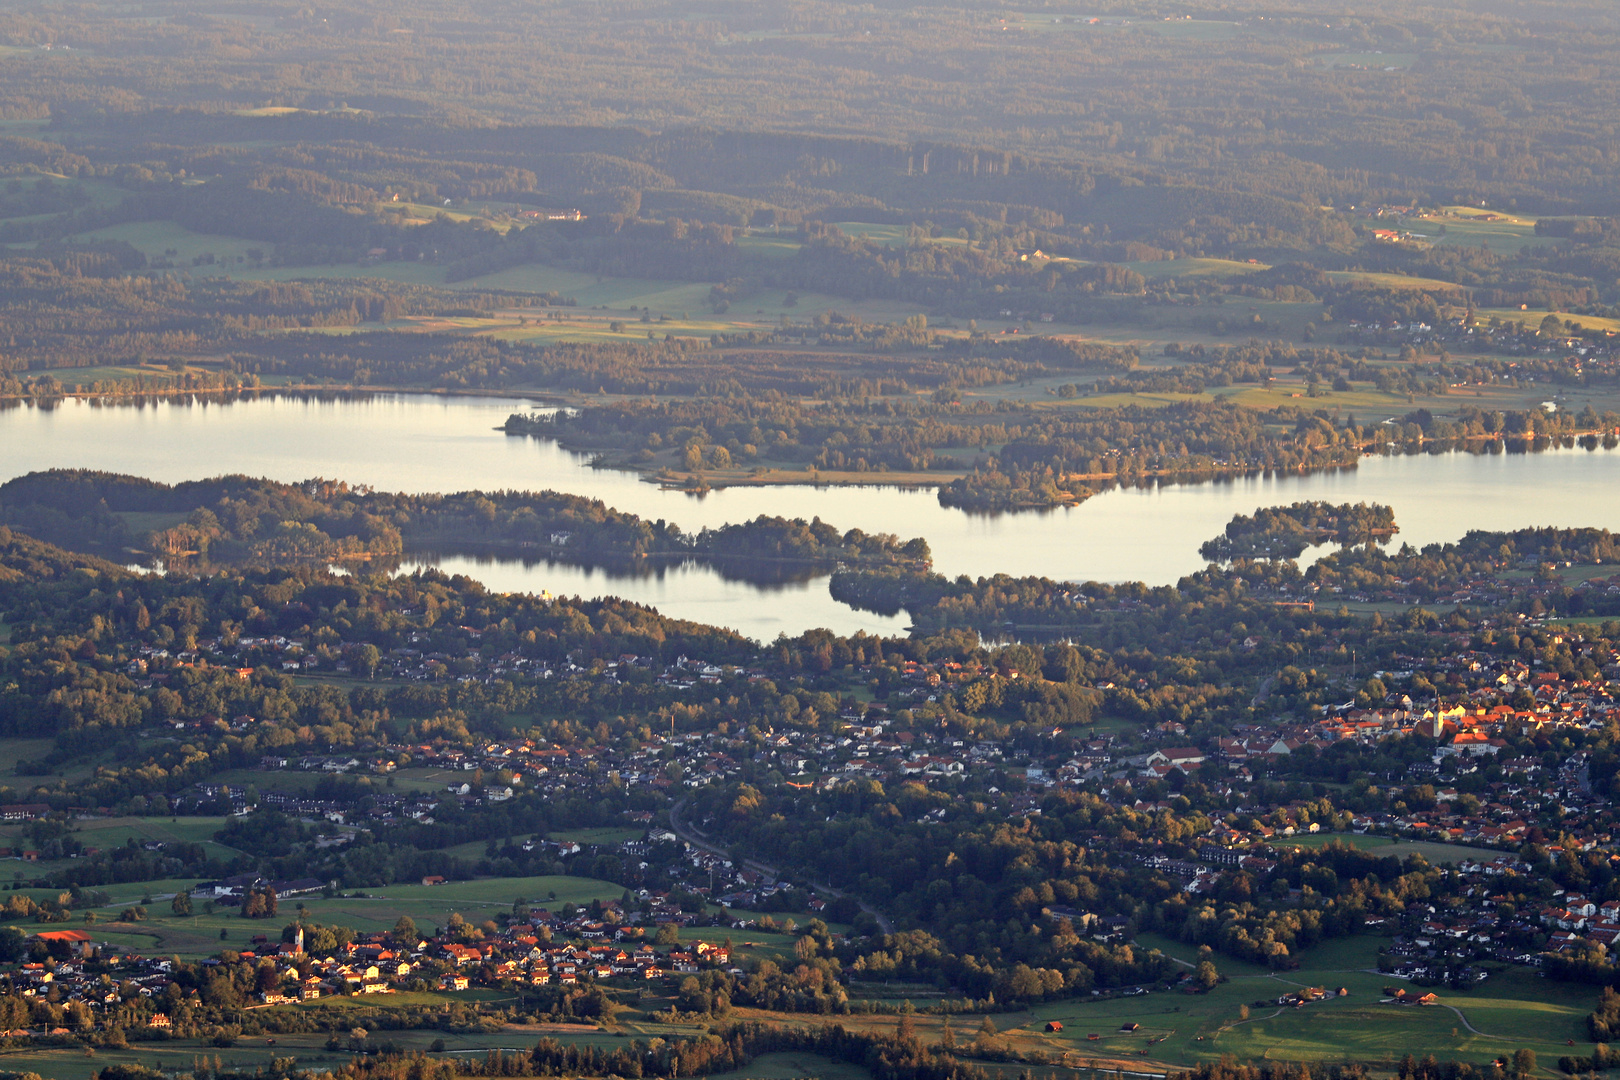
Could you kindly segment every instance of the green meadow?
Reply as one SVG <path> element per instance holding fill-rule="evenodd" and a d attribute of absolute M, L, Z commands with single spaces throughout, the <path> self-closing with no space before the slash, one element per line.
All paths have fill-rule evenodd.
<path fill-rule="evenodd" d="M 1207 994 L 1165 992 L 1095 1001 L 1080 1000 L 1036 1006 L 1018 1026 L 1003 1029 L 1015 1046 L 1027 1039 L 1055 1051 L 1100 1057 L 1142 1056 L 1169 1064 L 1186 1065 L 1234 1054 L 1241 1060 L 1262 1059 L 1315 1062 L 1355 1060 L 1390 1064 L 1417 1048 L 1440 1057 L 1482 1062 L 1524 1046 L 1535 1050 L 1546 1067 L 1568 1051 L 1567 1039 L 1584 1043 L 1584 1016 L 1596 998 L 1590 988 L 1548 982 L 1520 969 L 1506 969 L 1469 993 L 1440 989 L 1438 1006 L 1400 1006 L 1387 1002 L 1383 987 L 1408 985 L 1376 973 L 1377 950 L 1385 938 L 1359 937 L 1328 941 L 1298 956 L 1299 970 L 1271 973 L 1218 956 L 1215 962 L 1227 980 Z M 1328 998 L 1297 1008 L 1276 1005 L 1278 996 L 1311 986 L 1328 990 Z M 1190 964 L 1197 957 L 1193 948 L 1143 934 L 1136 943 L 1143 948 L 1159 943 L 1166 954 Z M 1044 1034 L 1044 1025 L 1053 1019 L 1063 1024 L 1062 1035 Z M 1120 1030 L 1126 1022 L 1140 1025 L 1132 1034 Z"/>
<path fill-rule="evenodd" d="M 1387 855 L 1403 858 L 1414 853 L 1421 855 L 1433 865 L 1453 864 L 1466 860 L 1489 860 L 1500 856 L 1504 852 L 1488 848 L 1449 844 L 1435 841 L 1416 841 L 1370 835 L 1321 833 L 1285 838 L 1273 838 L 1269 843 L 1274 847 L 1317 850 L 1335 841 L 1363 850 L 1376 851 L 1380 856 Z"/>
<path fill-rule="evenodd" d="M 317 923 L 349 926 L 361 931 L 388 931 L 402 915 L 408 915 L 426 932 L 445 923 L 453 912 L 474 923 L 484 922 L 500 911 L 508 911 L 520 897 L 534 906 L 556 909 L 567 903 L 583 906 L 594 900 L 618 900 L 625 890 L 620 885 L 589 878 L 555 875 L 515 878 L 490 878 L 433 885 L 393 885 L 327 897 L 319 894 L 281 897 L 275 918 L 244 919 L 232 908 L 221 907 L 209 912 L 206 898 L 195 897 L 192 916 L 173 915 L 170 901 L 175 893 L 198 884 L 194 878 L 106 886 L 113 903 L 95 912 L 99 919 L 89 927 L 96 938 L 133 952 L 203 959 L 223 949 L 250 949 L 257 934 L 278 942 L 282 927 L 300 916 Z M 140 921 L 119 921 L 123 909 L 146 901 L 147 917 Z M 56 890 L 25 890 L 37 898 L 55 897 Z M 689 937 L 715 936 L 692 931 Z"/>

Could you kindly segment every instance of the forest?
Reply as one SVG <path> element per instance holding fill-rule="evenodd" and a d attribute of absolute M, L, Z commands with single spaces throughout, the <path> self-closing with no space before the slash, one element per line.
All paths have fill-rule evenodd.
<path fill-rule="evenodd" d="M 58 544 L 115 558 L 130 553 L 161 560 L 168 569 L 201 572 L 228 564 L 266 566 L 366 562 L 374 573 L 399 566 L 399 557 L 411 550 L 541 552 L 562 561 L 584 565 L 627 565 L 639 560 L 699 560 L 746 581 L 825 572 L 837 564 L 928 567 L 928 543 L 853 530 L 843 533 L 823 522 L 764 517 L 688 535 L 672 524 L 650 522 L 609 508 L 600 501 L 556 492 L 466 492 L 445 496 L 384 493 L 317 478 L 295 485 L 237 476 L 167 485 L 115 474 L 61 470 L 29 474 L 0 485 L 0 523 Z M 152 521 L 155 517 L 173 522 L 141 534 L 130 521 Z"/>
<path fill-rule="evenodd" d="M 1331 541 L 1343 546 L 1361 543 L 1386 543 L 1398 530 L 1392 509 L 1381 505 L 1333 505 L 1317 501 L 1259 509 L 1253 516 L 1237 515 L 1221 535 L 1206 542 L 1200 547 L 1200 555 L 1212 562 L 1229 562 L 1236 559 L 1277 558 L 1297 559 L 1308 546 Z"/>

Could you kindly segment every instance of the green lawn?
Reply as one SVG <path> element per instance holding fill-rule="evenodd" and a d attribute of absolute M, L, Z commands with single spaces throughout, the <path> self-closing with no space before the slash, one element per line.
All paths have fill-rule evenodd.
<path fill-rule="evenodd" d="M 10 765 L 26 760 L 38 760 L 51 752 L 55 745 L 54 740 L 49 738 L 0 738 L 0 757 Z M 0 838 L 8 835 L 7 827 L 0 827 Z M 18 781 L 7 781 L 14 783 Z"/>
<path fill-rule="evenodd" d="M 1494 849 L 1420 840 L 1416 841 L 1364 835 L 1319 833 L 1288 838 L 1274 838 L 1268 843 L 1281 848 L 1295 847 L 1311 850 L 1318 849 L 1335 840 L 1348 844 L 1360 850 L 1376 850 L 1378 854 L 1403 858 L 1412 853 L 1420 854 L 1432 865 L 1452 864 L 1468 859 L 1490 860 L 1504 853 Z"/>
<path fill-rule="evenodd" d="M 1454 283 L 1433 279 L 1394 274 L 1359 271 L 1331 271 L 1326 275 L 1335 281 L 1344 282 L 1354 282 L 1380 286 L 1393 289 L 1418 289 L 1460 292 L 1460 288 Z"/>
<path fill-rule="evenodd" d="M 248 253 L 251 248 L 267 254 L 273 246 L 264 242 L 210 234 L 197 233 L 170 221 L 143 221 L 110 226 L 83 234 L 78 238 L 85 241 L 118 240 L 128 242 L 153 261 L 167 260 L 177 269 L 184 269 L 196 274 L 217 274 L 248 266 Z M 192 265 L 195 257 L 213 255 L 216 262 L 208 265 Z M 166 255 L 172 249 L 176 255 Z"/>
<path fill-rule="evenodd" d="M 787 236 L 778 236 L 766 233 L 758 233 L 737 237 L 736 246 L 749 254 L 773 258 L 791 258 L 802 246 L 799 241 Z"/>
<path fill-rule="evenodd" d="M 1316 834 L 1304 834 L 1293 837 L 1278 837 L 1267 841 L 1274 846 L 1283 847 L 1297 847 L 1313 850 L 1319 849 L 1334 841 L 1348 845 L 1358 850 L 1367 850 L 1390 846 L 1395 842 L 1392 838 L 1372 835 L 1333 833 L 1318 833 Z"/>
<path fill-rule="evenodd" d="M 1215 258 L 1180 258 L 1145 262 L 1131 262 L 1122 264 L 1150 278 L 1201 279 L 1234 277 L 1270 269 L 1268 264 L 1252 264 L 1240 261 Z"/>
<path fill-rule="evenodd" d="M 1479 317 L 1488 321 L 1492 316 L 1504 323 L 1518 323 L 1529 329 L 1538 329 L 1548 312 L 1540 310 L 1523 311 L 1514 309 L 1485 309 L 1478 312 Z M 1604 317 L 1558 313 L 1560 320 L 1572 321 L 1588 329 L 1611 331 L 1620 331 L 1620 320 Z"/>
<path fill-rule="evenodd" d="M 219 1049 L 199 1039 L 136 1044 L 125 1050 L 100 1050 L 88 1058 L 81 1047 L 0 1051 L 0 1068 L 9 1073 L 35 1072 L 52 1080 L 89 1080 L 97 1070 L 116 1064 L 139 1064 L 173 1073 L 190 1072 L 198 1055 L 218 1056 L 226 1069 L 249 1070 L 268 1065 L 276 1057 L 296 1057 L 302 1068 L 324 1073 L 354 1060 L 347 1050 L 327 1051 L 325 1032 L 244 1037 L 229 1049 Z M 545 1031 L 518 1026 L 491 1033 L 456 1034 L 436 1030 L 376 1031 L 373 1041 L 393 1044 L 407 1051 L 427 1051 L 434 1040 L 443 1039 L 446 1053 L 461 1056 L 495 1049 L 523 1053 L 544 1035 L 572 1042 L 589 1042 L 606 1046 L 620 1046 L 627 1040 L 582 1026 L 578 1033 L 561 1033 L 549 1026 Z M 325 1009 L 349 1007 L 356 1009 L 428 1004 L 468 998 L 469 994 L 399 994 L 336 1004 L 326 1000 L 313 1007 Z M 283 1008 L 308 1008 L 312 1006 L 287 1006 Z"/>
<path fill-rule="evenodd" d="M 198 960 L 224 949 L 248 949 L 254 936 L 264 934 L 277 941 L 283 926 L 295 919 L 301 906 L 310 921 L 368 931 L 389 930 L 401 915 L 409 915 L 426 932 L 445 923 L 453 911 L 478 924 L 522 897 L 537 907 L 560 908 L 565 902 L 583 906 L 593 900 L 620 899 L 624 890 L 620 885 L 583 877 L 541 876 L 520 878 L 488 878 L 436 886 L 398 885 L 365 890 L 366 896 L 310 896 L 281 898 L 276 918 L 246 920 L 227 907 L 208 913 L 206 900 L 196 899 L 192 916 L 173 916 L 168 897 L 197 883 L 195 879 L 153 881 L 107 886 L 114 903 L 98 911 L 101 920 L 91 928 L 96 938 L 135 952 L 171 954 Z M 149 896 L 148 918 L 138 924 L 115 921 L 119 911 Z M 37 898 L 54 897 L 56 890 L 25 890 Z M 785 956 L 793 943 L 786 941 L 779 951 Z"/>
<path fill-rule="evenodd" d="M 1558 244 L 1557 238 L 1536 235 L 1533 221 L 1505 220 L 1490 222 L 1470 217 L 1448 216 L 1434 220 L 1415 220 L 1410 227 L 1413 232 L 1427 234 L 1431 242 L 1437 245 L 1457 245 L 1477 248 L 1483 246 L 1500 255 L 1516 256 L 1524 245 L 1536 248 Z M 1439 233 L 1439 226 L 1444 226 L 1444 234 Z"/>
<path fill-rule="evenodd" d="M 1382 70 L 1386 68 L 1395 68 L 1404 70 L 1412 66 L 1418 57 L 1414 53 L 1374 52 L 1344 52 L 1346 53 L 1318 54 L 1312 58 L 1313 62 L 1321 67 L 1336 68 L 1361 67 L 1371 70 Z"/>
<path fill-rule="evenodd" d="M 121 381 L 144 377 L 148 379 L 150 385 L 161 385 L 177 377 L 177 373 L 163 367 L 134 364 L 107 364 L 87 367 L 53 369 L 52 373 L 66 388 L 83 387 L 87 389 L 98 381 Z M 215 369 L 192 362 L 187 365 L 187 370 L 193 373 L 210 372 Z"/>
<path fill-rule="evenodd" d="M 1349 1059 L 1378 1063 L 1392 1061 L 1419 1047 L 1440 1057 L 1482 1061 L 1527 1045 L 1550 1067 L 1572 1038 L 1584 1046 L 1583 1019 L 1594 997 L 1589 988 L 1551 983 L 1521 969 L 1509 969 L 1469 994 L 1442 990 L 1438 1007 L 1402 1007 L 1382 1003 L 1384 986 L 1393 981 L 1373 971 L 1381 938 L 1356 937 L 1326 942 L 1299 955 L 1300 970 L 1267 974 L 1218 956 L 1215 964 L 1229 979 L 1207 995 L 1163 993 L 1101 1001 L 1078 1000 L 1037 1005 L 1026 1017 L 1013 1016 L 1002 1030 L 1015 1046 L 1091 1056 L 1133 1056 L 1147 1048 L 1149 1059 L 1185 1066 L 1231 1053 L 1241 1060 L 1339 1061 Z M 1309 986 L 1324 987 L 1331 997 L 1298 1009 L 1279 1009 L 1274 1000 L 1283 993 Z M 1044 1024 L 1056 1019 L 1065 1026 L 1061 1036 L 1044 1034 Z M 1189 947 L 1166 942 L 1169 955 L 1193 954 Z M 1139 1023 L 1140 1031 L 1127 1035 L 1118 1029 L 1125 1022 Z M 1471 1034 L 1454 1009 L 1483 1034 Z M 1157 940 L 1141 934 L 1137 944 L 1149 947 Z M 1250 1020 L 1241 1021 L 1241 1007 L 1250 1007 Z"/>
<path fill-rule="evenodd" d="M 95 818 L 69 822 L 73 837 L 85 846 L 104 850 L 122 846 L 132 839 L 139 843 L 158 841 L 167 843 L 188 842 L 202 844 L 213 858 L 230 858 L 240 853 L 213 841 L 213 836 L 228 819 L 221 817 L 194 817 L 174 818 L 165 817 L 131 817 Z M 23 822 L 0 827 L 0 846 L 23 846 L 28 844 L 29 826 Z M 44 874 L 43 863 L 29 867 L 29 874 Z"/>

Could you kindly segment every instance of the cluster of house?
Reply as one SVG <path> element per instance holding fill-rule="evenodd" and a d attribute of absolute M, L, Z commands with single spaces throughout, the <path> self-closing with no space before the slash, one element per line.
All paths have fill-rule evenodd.
<path fill-rule="evenodd" d="M 1281 994 L 1277 999 L 1277 1004 L 1282 1007 L 1291 1008 L 1300 1008 L 1312 1003 L 1349 996 L 1349 989 L 1340 986 L 1336 992 L 1320 987 L 1307 987 L 1299 990 Z"/>
<path fill-rule="evenodd" d="M 1616 714 L 1616 703 L 1603 676 L 1587 680 L 1500 655 L 1471 651 L 1460 637 L 1453 652 L 1438 660 L 1396 657 L 1410 669 L 1376 673 L 1387 679 L 1405 679 L 1419 669 L 1451 684 L 1446 699 L 1419 701 L 1394 693 L 1377 705 L 1328 707 L 1315 721 L 1236 724 L 1229 734 L 1197 746 L 1173 743 L 1185 731 L 1181 724 L 1165 723 L 1124 752 L 1117 736 L 1102 733 L 1060 755 L 937 731 L 897 729 L 882 704 L 844 712 L 837 730 L 773 732 L 759 736 L 717 732 L 652 735 L 631 749 L 616 745 L 566 747 L 523 738 L 467 744 L 381 744 L 352 755 L 265 756 L 261 769 L 386 774 L 403 767 L 452 774 L 439 793 L 397 793 L 376 788 L 352 804 L 273 790 L 261 797 L 261 805 L 341 826 L 326 843 L 342 843 L 356 826 L 409 819 L 428 822 L 447 798 L 466 804 L 501 801 L 526 792 L 557 796 L 598 787 L 605 778 L 631 789 L 667 792 L 735 777 L 749 764 L 778 770 L 793 785 L 819 790 L 866 778 L 888 783 L 942 781 L 961 776 L 982 776 L 1008 805 L 1027 795 L 996 791 L 1010 774 L 1018 774 L 1024 791 L 1196 773 L 1204 780 L 1245 785 L 1261 763 L 1309 750 L 1321 752 L 1342 741 L 1372 744 L 1391 736 L 1418 733 L 1437 741 L 1433 762 L 1414 766 L 1409 779 L 1436 783 L 1438 806 L 1396 814 L 1370 814 L 1356 820 L 1356 828 L 1473 843 L 1520 843 L 1554 797 L 1562 801 L 1563 830 L 1596 844 L 1606 837 L 1595 825 L 1587 829 L 1585 757 L 1569 753 L 1556 766 L 1512 757 L 1506 735 L 1523 731 L 1579 733 L 1602 729 Z M 915 693 L 935 694 L 952 682 L 976 677 L 957 663 L 907 664 L 900 675 Z M 1467 800 L 1444 783 L 1476 771 L 1486 758 L 1503 765 L 1508 777 Z M 188 796 L 200 802 L 221 797 L 242 802 L 243 792 L 205 783 Z"/>
<path fill-rule="evenodd" d="M 1620 957 L 1620 949 L 1616 949 L 1616 942 L 1620 940 L 1620 901 L 1607 901 L 1599 904 L 1579 894 L 1570 893 L 1560 896 L 1537 913 L 1540 923 L 1550 931 L 1546 950 L 1557 952 L 1583 951 L 1593 946 L 1601 946 L 1605 953 Z"/>
<path fill-rule="evenodd" d="M 443 935 L 403 947 L 385 933 L 364 934 L 323 956 L 305 955 L 302 936 L 264 951 L 282 970 L 282 989 L 260 992 L 261 1004 L 271 1005 L 338 994 L 384 994 L 426 985 L 451 991 L 516 982 L 532 986 L 569 985 L 618 979 L 645 981 L 730 965 L 730 947 L 704 942 L 660 949 L 649 943 L 623 942 L 642 933 L 640 929 L 575 919 L 576 941 L 554 942 L 551 927 L 561 922 L 542 910 L 528 922 L 518 922 L 494 936 L 467 941 Z M 262 957 L 251 952 L 240 954 L 243 961 L 257 963 Z"/>
<path fill-rule="evenodd" d="M 1505 608 L 1513 604 L 1547 603 L 1563 592 L 1566 583 L 1552 578 L 1510 578 L 1476 574 L 1460 581 L 1447 580 L 1443 586 L 1421 580 L 1393 576 L 1373 584 L 1363 582 L 1351 587 L 1336 583 L 1331 574 L 1323 574 L 1320 579 L 1306 580 L 1287 589 L 1257 590 L 1254 596 L 1274 601 L 1280 606 L 1310 606 L 1327 602 L 1392 603 L 1408 606 L 1440 604 L 1486 608 Z M 1568 588 L 1585 598 L 1589 610 L 1602 610 L 1604 605 L 1620 599 L 1620 574 L 1610 578 L 1594 577 L 1568 584 Z M 1251 637 L 1243 643 L 1245 649 L 1255 649 L 1260 639 Z M 1515 569 L 1535 570 L 1537 563 L 1528 560 Z M 1536 622 L 1521 616 L 1505 616 L 1508 621 Z"/>
<path fill-rule="evenodd" d="M 267 1006 L 334 995 L 383 994 L 426 985 L 447 991 L 517 982 L 533 986 L 568 985 L 617 979 L 647 981 L 713 969 L 732 970 L 730 945 L 699 941 L 660 947 L 640 940 L 641 928 L 598 921 L 584 915 L 566 918 L 541 910 L 486 938 L 480 930 L 470 941 L 445 934 L 404 945 L 385 933 L 367 933 L 323 953 L 307 952 L 304 929 L 298 929 L 290 942 L 272 943 L 260 935 L 251 949 L 235 954 L 235 962 L 273 966 L 280 978 L 274 988 L 257 991 L 257 1004 Z M 96 1010 L 118 1004 L 131 994 L 148 999 L 159 998 L 172 980 L 173 961 L 125 953 L 97 941 L 88 930 L 49 930 L 33 936 L 67 957 L 22 964 L 6 978 L 8 991 L 29 997 L 51 994 L 54 1001 L 82 1003 Z M 169 1018 L 160 1012 L 147 1021 L 151 1027 L 170 1027 Z M 218 965 L 232 958 L 205 960 L 206 965 Z M 40 1034 L 20 1030 L 5 1036 Z"/>
<path fill-rule="evenodd" d="M 273 880 L 248 872 L 218 880 L 199 883 L 192 891 L 193 899 L 201 901 L 212 900 L 216 905 L 230 907 L 239 906 L 250 893 L 270 891 L 279 899 L 290 897 L 307 896 L 336 888 L 336 881 L 308 877 L 296 879 Z"/>
<path fill-rule="evenodd" d="M 362 674 L 380 678 L 489 684 L 510 679 L 592 678 L 616 683 L 632 670 L 651 671 L 660 684 L 682 690 L 718 682 L 724 673 L 719 666 L 681 656 L 669 663 L 630 654 L 587 668 L 569 661 L 553 664 L 512 651 L 487 656 L 480 647 L 483 632 L 467 625 L 410 633 L 402 645 L 367 655 L 365 642 L 349 641 L 315 645 L 307 638 L 283 636 L 241 637 L 229 642 L 216 638 L 198 639 L 194 648 L 175 650 L 149 645 L 139 647 L 124 668 L 144 688 L 170 682 L 179 668 L 219 668 L 245 679 L 263 667 L 287 673 Z"/>
<path fill-rule="evenodd" d="M 1346 320 L 1347 335 L 1354 341 L 1381 344 L 1409 344 L 1415 347 L 1444 348 L 1462 353 L 1545 357 L 1554 361 L 1559 377 L 1612 376 L 1620 373 L 1620 344 L 1612 333 L 1605 338 L 1593 340 L 1567 333 L 1563 329 L 1553 332 L 1538 330 L 1541 316 L 1520 318 L 1493 326 L 1469 321 L 1466 317 L 1448 318 L 1435 325 L 1423 322 Z M 1491 378 L 1510 383 L 1517 379 L 1532 383 L 1545 378 L 1510 363 L 1503 374 Z M 1374 230 L 1375 240 L 1396 243 L 1421 241 L 1415 234 L 1396 230 Z M 1580 323 L 1582 318 L 1575 316 L 1572 321 Z"/>

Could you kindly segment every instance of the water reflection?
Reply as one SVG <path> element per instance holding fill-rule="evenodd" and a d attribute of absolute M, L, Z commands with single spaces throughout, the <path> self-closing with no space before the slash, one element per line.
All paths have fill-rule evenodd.
<path fill-rule="evenodd" d="M 549 592 L 554 595 L 589 597 L 615 595 L 653 607 L 670 617 L 733 628 L 755 639 L 768 642 L 783 632 L 793 637 L 809 628 L 825 628 L 846 636 L 860 631 L 903 637 L 910 622 L 904 612 L 890 615 L 859 611 L 836 602 L 828 593 L 826 577 L 761 584 L 726 579 L 708 568 L 692 562 L 649 568 L 647 572 L 625 576 L 603 567 L 585 567 L 544 559 L 506 559 L 488 553 L 432 555 L 412 553 L 403 560 L 402 573 L 431 565 L 449 574 L 465 574 L 495 591 Z"/>
<path fill-rule="evenodd" d="M 536 406 L 523 399 L 337 394 L 212 400 L 208 407 L 164 401 L 133 407 L 98 407 L 70 399 L 54 409 L 16 408 L 0 412 L 0 473 L 6 478 L 50 466 L 108 469 L 172 482 L 237 472 L 292 482 L 325 475 L 386 490 L 455 492 L 471 489 L 555 489 L 585 495 L 653 520 L 666 518 L 689 532 L 765 515 L 824 519 L 840 528 L 928 538 L 937 570 L 948 575 L 1037 574 L 1062 579 L 1170 583 L 1202 566 L 1197 546 L 1222 530 L 1233 515 L 1305 499 L 1390 503 L 1402 528 L 1396 543 L 1424 544 L 1458 539 L 1470 529 L 1585 525 L 1620 529 L 1620 459 L 1612 438 L 1571 444 L 1487 443 L 1464 448 L 1437 446 L 1363 459 L 1358 468 L 1307 475 L 1252 475 L 1196 484 L 1115 488 L 1076 507 L 1035 514 L 976 516 L 940 507 L 932 491 L 897 488 L 758 487 L 714 490 L 701 500 L 647 483 L 635 474 L 590 466 L 588 457 L 499 430 L 507 416 Z M 684 566 L 646 575 L 589 572 L 544 561 L 459 555 L 437 562 L 497 587 L 595 595 L 611 592 L 688 617 L 730 612 L 709 621 L 773 638 L 776 626 L 838 628 L 837 618 L 858 617 L 875 630 L 877 616 L 856 616 L 826 596 L 825 580 L 787 583 L 776 591 L 724 579 L 708 568 Z"/>

